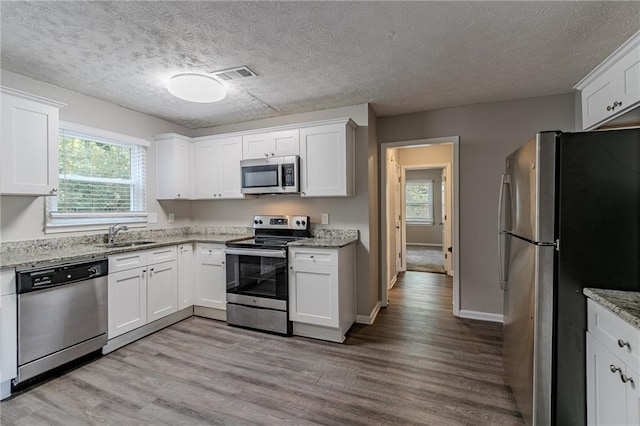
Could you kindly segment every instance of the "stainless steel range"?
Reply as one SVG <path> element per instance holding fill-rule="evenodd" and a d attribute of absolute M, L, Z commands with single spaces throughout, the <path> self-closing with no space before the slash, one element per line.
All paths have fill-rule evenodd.
<path fill-rule="evenodd" d="M 309 216 L 255 216 L 253 221 L 254 239 L 227 243 L 226 254 L 227 312 L 228 324 L 288 335 L 292 333 L 292 325 L 288 317 L 288 272 L 287 247 L 290 242 L 310 237 Z"/>

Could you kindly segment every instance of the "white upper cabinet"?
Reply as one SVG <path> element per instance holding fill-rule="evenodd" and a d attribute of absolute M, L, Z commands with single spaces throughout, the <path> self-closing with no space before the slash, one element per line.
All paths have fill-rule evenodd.
<path fill-rule="evenodd" d="M 194 165 L 194 199 L 224 199 L 243 198 L 241 191 L 240 162 L 242 154 L 242 139 L 240 135 L 220 138 L 199 140 L 194 143 L 193 151 Z"/>
<path fill-rule="evenodd" d="M 58 152 L 59 110 L 64 104 L 8 88 L 1 87 L 2 123 L 0 146 L 0 194 L 23 195 L 57 195 L 58 187 Z"/>
<path fill-rule="evenodd" d="M 638 32 L 592 71 L 573 88 L 580 91 L 582 114 L 582 128 L 588 130 L 598 127 L 615 118 L 630 111 L 640 105 L 640 32 Z"/>
<path fill-rule="evenodd" d="M 242 159 L 253 159 L 280 156 L 284 156 L 299 155 L 300 150 L 299 143 L 299 133 L 298 129 L 292 129 L 255 134 L 251 134 L 242 136 Z"/>
<path fill-rule="evenodd" d="M 349 119 L 336 122 L 300 128 L 300 189 L 302 197 L 345 197 L 354 195 L 354 166 L 355 132 L 356 125 Z"/>
<path fill-rule="evenodd" d="M 189 138 L 175 134 L 156 135 L 157 157 L 157 199 L 189 199 L 193 197 L 192 190 L 192 182 L 193 174 L 191 166 L 192 160 L 192 145 Z"/>

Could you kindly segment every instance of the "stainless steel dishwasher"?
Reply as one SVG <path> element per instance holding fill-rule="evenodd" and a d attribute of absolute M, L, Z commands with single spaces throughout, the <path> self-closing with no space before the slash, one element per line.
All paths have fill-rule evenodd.
<path fill-rule="evenodd" d="M 101 348 L 107 343 L 107 286 L 108 262 L 106 258 L 100 258 L 70 263 L 65 263 L 32 268 L 17 269 L 18 317 L 18 376 L 13 382 L 13 386 Z"/>

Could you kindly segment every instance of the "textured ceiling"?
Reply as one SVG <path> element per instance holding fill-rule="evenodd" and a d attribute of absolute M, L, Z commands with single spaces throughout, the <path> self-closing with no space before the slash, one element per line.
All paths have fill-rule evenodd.
<path fill-rule="evenodd" d="M 574 84 L 638 29 L 639 2 L 166 2 L 92 1 L 0 2 L 1 25 L 1 68 L 194 128 L 370 102 L 379 117 L 447 107 L 569 92 Z M 164 86 L 171 75 L 186 71 L 207 73 L 246 64 L 260 76 L 226 83 L 228 96 L 216 104 L 193 104 L 171 97 Z"/>

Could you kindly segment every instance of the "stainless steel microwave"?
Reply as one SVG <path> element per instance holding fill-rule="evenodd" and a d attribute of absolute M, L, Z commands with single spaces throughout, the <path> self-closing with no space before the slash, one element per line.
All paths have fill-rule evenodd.
<path fill-rule="evenodd" d="M 267 194 L 290 193 L 299 193 L 299 156 L 284 156 L 282 157 L 272 157 L 261 159 L 240 160 L 241 171 L 242 193 L 247 194 Z"/>

